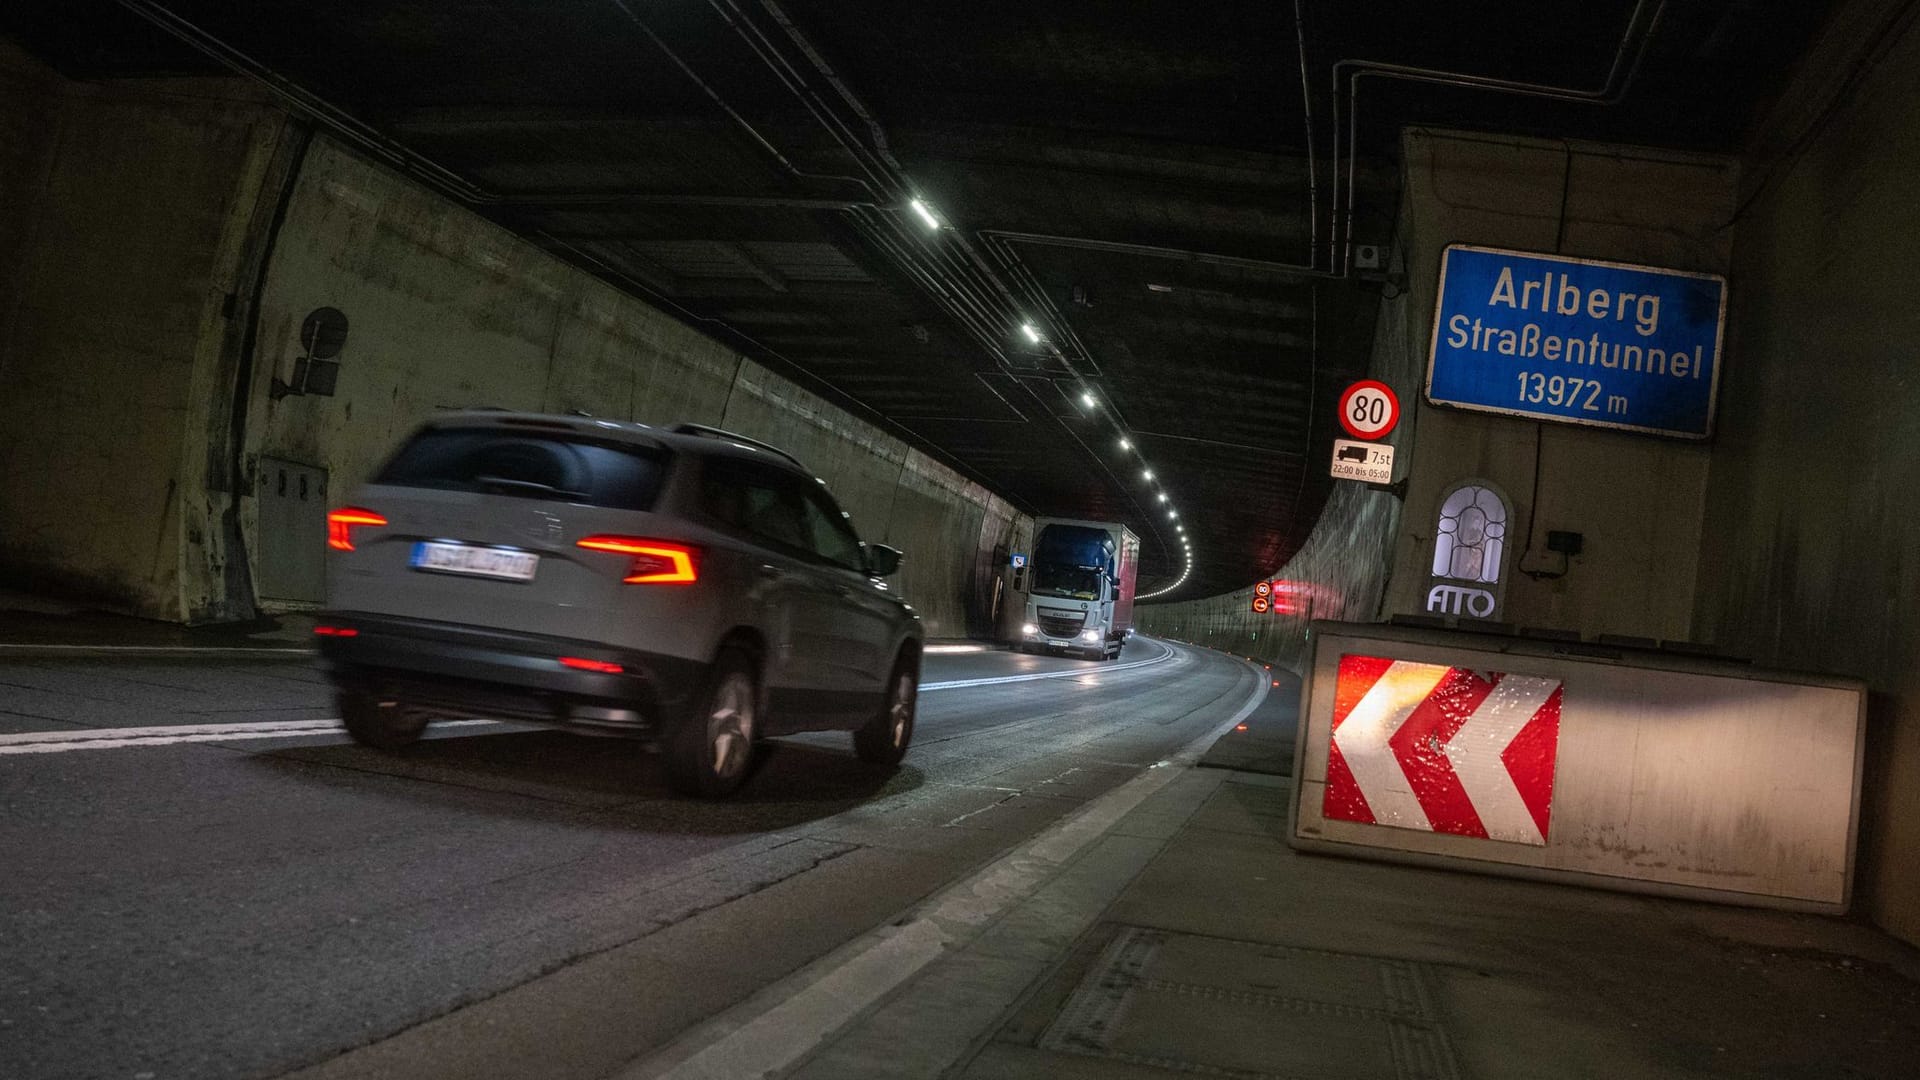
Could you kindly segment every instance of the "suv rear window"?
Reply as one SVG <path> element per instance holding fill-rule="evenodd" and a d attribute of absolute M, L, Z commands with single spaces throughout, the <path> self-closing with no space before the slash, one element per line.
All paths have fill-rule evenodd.
<path fill-rule="evenodd" d="M 546 498 L 610 508 L 642 511 L 650 509 L 658 495 L 665 471 L 667 451 L 552 432 L 522 432 L 488 428 L 436 428 L 421 432 L 400 449 L 376 478 L 375 483 L 396 486 L 491 493 L 531 498 Z"/>

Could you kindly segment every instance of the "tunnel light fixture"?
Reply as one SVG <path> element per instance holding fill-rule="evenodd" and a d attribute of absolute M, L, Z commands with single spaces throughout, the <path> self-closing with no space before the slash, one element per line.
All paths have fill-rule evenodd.
<path fill-rule="evenodd" d="M 1159 501 L 1163 503 L 1168 501 L 1169 497 L 1165 492 L 1160 492 L 1157 497 Z"/>
<path fill-rule="evenodd" d="M 1032 323 L 1023 323 L 1020 328 L 1025 337 L 1033 344 L 1038 344 L 1042 341 L 1042 337 Z"/>
<path fill-rule="evenodd" d="M 1097 407 L 1097 398 L 1090 392 L 1083 392 L 1081 399 L 1083 405 L 1090 409 Z"/>
<path fill-rule="evenodd" d="M 1124 452 L 1132 449 L 1132 444 L 1129 439 L 1125 437 L 1121 437 L 1118 441 L 1118 446 L 1120 450 Z"/>
<path fill-rule="evenodd" d="M 1151 481 L 1154 475 L 1152 469 L 1144 469 L 1142 475 L 1142 479 L 1146 481 Z"/>
<path fill-rule="evenodd" d="M 1171 509 L 1170 508 L 1168 517 L 1171 519 L 1177 519 L 1179 515 L 1177 510 Z"/>
<path fill-rule="evenodd" d="M 910 207 L 929 230 L 938 230 L 941 226 L 940 221 L 924 201 L 918 198 L 914 198 L 909 202 Z"/>

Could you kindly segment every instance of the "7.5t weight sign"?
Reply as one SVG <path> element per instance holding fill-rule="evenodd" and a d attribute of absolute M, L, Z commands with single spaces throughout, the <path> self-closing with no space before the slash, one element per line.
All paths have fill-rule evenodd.
<path fill-rule="evenodd" d="M 1385 437 L 1398 423 L 1400 407 L 1397 397 L 1386 384 L 1373 380 L 1363 380 L 1348 387 L 1341 396 L 1339 403 L 1339 416 L 1342 426 L 1355 440 L 1372 441 Z"/>

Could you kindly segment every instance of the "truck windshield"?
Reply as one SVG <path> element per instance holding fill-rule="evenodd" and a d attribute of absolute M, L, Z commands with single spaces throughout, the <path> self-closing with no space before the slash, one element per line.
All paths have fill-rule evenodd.
<path fill-rule="evenodd" d="M 1034 594 L 1085 600 L 1100 600 L 1103 577 L 1113 573 L 1114 546 L 1111 536 L 1103 529 L 1057 523 L 1044 527 L 1036 541 L 1032 573 Z"/>
<path fill-rule="evenodd" d="M 1085 600 L 1096 600 L 1100 598 L 1100 572 L 1094 568 L 1042 564 L 1035 567 L 1033 593 Z"/>

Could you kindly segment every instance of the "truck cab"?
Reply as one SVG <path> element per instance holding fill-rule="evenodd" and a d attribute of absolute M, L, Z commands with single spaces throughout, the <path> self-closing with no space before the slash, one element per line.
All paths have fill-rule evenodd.
<path fill-rule="evenodd" d="M 1018 651 L 1069 653 L 1102 660 L 1118 657 L 1132 631 L 1132 606 L 1139 540 L 1123 524 L 1043 518 L 1036 522 L 1034 551 L 1026 567 L 1012 572 L 1009 592 L 1016 602 L 1009 606 L 1020 620 L 1007 634 Z"/>

